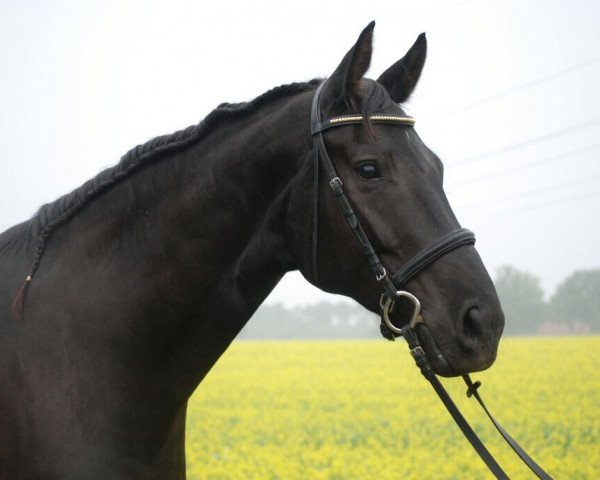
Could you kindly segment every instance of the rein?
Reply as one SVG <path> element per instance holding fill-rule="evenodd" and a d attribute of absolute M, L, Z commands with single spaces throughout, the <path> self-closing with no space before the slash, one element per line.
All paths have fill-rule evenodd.
<path fill-rule="evenodd" d="M 365 119 L 360 115 L 345 115 L 321 121 L 321 95 L 326 82 L 322 82 L 314 94 L 311 112 L 311 132 L 316 147 L 314 151 L 314 181 L 312 247 L 312 272 L 315 283 L 319 284 L 318 275 L 318 218 L 319 196 L 319 172 L 321 166 L 325 173 L 330 187 L 347 224 L 360 245 L 369 263 L 377 281 L 381 283 L 383 292 L 380 301 L 382 311 L 381 334 L 389 340 L 393 340 L 398 336 L 403 336 L 407 342 L 411 354 L 424 377 L 428 380 L 452 417 L 485 464 L 497 479 L 510 479 L 490 453 L 463 416 L 437 377 L 419 341 L 418 330 L 427 328 L 420 314 L 420 302 L 413 294 L 403 289 L 408 281 L 445 254 L 462 246 L 475 245 L 475 236 L 470 230 L 462 228 L 451 231 L 432 245 L 421 251 L 390 277 L 369 240 L 345 193 L 342 180 L 338 176 L 324 144 L 323 133 L 332 128 L 351 125 L 362 124 Z M 478 381 L 473 383 L 469 375 L 462 375 L 467 387 L 467 396 L 475 398 L 505 440 L 531 470 L 542 480 L 553 480 L 550 476 L 532 459 L 492 416 L 478 393 L 478 389 L 482 384 Z M 389 316 L 398 298 L 407 298 L 414 303 L 413 316 L 407 324 L 399 328 L 390 321 Z M 381 123 L 412 127 L 416 121 L 411 117 L 400 115 L 376 114 L 369 116 L 370 123 Z"/>

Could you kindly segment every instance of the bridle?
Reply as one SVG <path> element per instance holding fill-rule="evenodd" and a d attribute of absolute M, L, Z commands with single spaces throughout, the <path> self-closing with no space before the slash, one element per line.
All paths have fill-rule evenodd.
<path fill-rule="evenodd" d="M 445 254 L 463 246 L 475 245 L 475 234 L 467 229 L 461 228 L 451 231 L 413 257 L 391 276 L 386 270 L 368 238 L 346 195 L 342 181 L 337 174 L 334 166 L 325 146 L 323 135 L 329 129 L 351 125 L 362 125 L 365 120 L 362 115 L 348 115 L 335 117 L 322 121 L 321 116 L 321 97 L 326 81 L 318 87 L 313 97 L 311 111 L 311 133 L 315 144 L 314 155 L 314 184 L 312 230 L 312 280 L 318 285 L 319 280 L 317 255 L 318 249 L 319 170 L 322 166 L 328 182 L 348 226 L 357 240 L 372 269 L 376 279 L 383 287 L 380 302 L 382 313 L 381 334 L 390 340 L 402 335 L 409 345 L 410 351 L 421 372 L 430 383 L 463 433 L 490 470 L 499 480 L 509 478 L 477 436 L 460 412 L 436 376 L 420 343 L 416 328 L 426 328 L 420 314 L 420 302 L 414 295 L 404 289 L 408 281 Z M 477 400 L 502 436 L 525 463 L 542 480 L 552 480 L 550 476 L 537 464 L 499 424 L 490 413 L 483 402 L 477 390 L 482 383 L 472 381 L 467 374 L 462 377 L 467 385 L 467 397 L 473 397 Z M 405 325 L 398 327 L 391 322 L 389 316 L 395 304 L 401 298 L 407 298 L 415 306 L 411 318 Z M 410 116 L 389 114 L 375 114 L 368 117 L 371 124 L 387 124 L 412 127 L 416 121 Z"/>
<path fill-rule="evenodd" d="M 314 94 L 311 112 L 311 133 L 316 146 L 314 160 L 315 183 L 314 187 L 312 249 L 312 273 L 315 284 L 319 282 L 317 255 L 318 249 L 318 216 L 319 171 L 322 167 L 345 220 L 361 247 L 370 265 L 376 279 L 382 286 L 383 293 L 380 302 L 382 309 L 382 333 L 386 338 L 391 339 L 402 334 L 401 329 L 393 325 L 389 318 L 395 302 L 399 297 L 405 297 L 412 301 L 415 306 L 415 312 L 411 321 L 413 328 L 419 317 L 420 304 L 414 295 L 402 289 L 408 281 L 445 254 L 462 246 L 475 244 L 475 234 L 467 229 L 461 228 L 451 231 L 432 245 L 417 254 L 390 277 L 364 231 L 349 201 L 344 189 L 342 180 L 338 176 L 324 143 L 323 133 L 330 129 L 350 125 L 363 124 L 362 115 L 349 115 L 330 118 L 325 121 L 321 121 L 321 95 L 326 82 L 322 82 Z M 411 127 L 415 124 L 415 120 L 410 116 L 386 114 L 376 114 L 369 117 L 371 123 L 379 124 L 383 123 Z"/>

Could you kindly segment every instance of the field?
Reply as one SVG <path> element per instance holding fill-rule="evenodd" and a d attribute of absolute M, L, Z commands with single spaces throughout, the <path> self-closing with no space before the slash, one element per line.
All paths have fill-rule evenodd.
<path fill-rule="evenodd" d="M 380 341 L 297 342 L 235 342 L 197 390 L 189 404 L 187 431 L 188 479 L 486 479 L 491 477 L 412 362 L 404 342 L 389 343 Z M 491 410 L 502 424 L 555 479 L 600 479 L 600 337 L 575 338 L 503 339 L 498 360 L 489 372 L 473 375 L 484 382 L 480 392 Z M 466 399 L 463 385 L 458 379 L 443 381 L 465 415 L 497 459 L 513 479 L 533 477 L 498 435 L 473 399 Z"/>

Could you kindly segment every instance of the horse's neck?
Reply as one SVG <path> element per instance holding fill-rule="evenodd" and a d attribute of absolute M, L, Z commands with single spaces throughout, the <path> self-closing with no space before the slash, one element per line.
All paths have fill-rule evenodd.
<path fill-rule="evenodd" d="M 71 465 L 68 459 L 82 457 L 80 478 L 90 471 L 106 472 L 105 478 L 117 478 L 111 468 L 138 468 L 142 478 L 149 467 L 163 469 L 155 478 L 183 478 L 185 401 L 286 270 L 295 267 L 285 245 L 287 196 L 297 178 L 299 166 L 306 158 L 308 138 L 308 96 L 301 105 L 304 110 L 270 106 L 216 128 L 199 143 L 169 157 L 152 161 L 91 200 L 85 207 L 53 231 L 27 293 L 22 318 L 18 322 L 9 317 L 8 296 L 14 294 L 35 253 L 35 242 L 19 241 L 24 232 L 10 233 L 0 255 L 14 249 L 14 261 L 1 271 L 13 284 L 1 283 L 0 360 L 0 376 L 10 380 L 6 395 L 0 390 L 0 403 L 10 423 L 5 436 L 0 428 L 0 445 L 14 445 L 31 455 L 32 469 L 47 465 L 47 458 L 57 458 L 55 465 Z M 124 459 L 114 467 L 108 460 Z M 1 364 L 11 367 L 9 376 Z M 30 477 L 44 475 L 36 470 Z"/>
<path fill-rule="evenodd" d="M 45 259 L 46 265 L 59 263 L 73 296 L 92 287 L 98 292 L 97 306 L 99 316 L 114 329 L 122 322 L 136 336 L 136 325 L 159 329 L 177 329 L 176 338 L 196 343 L 189 347 L 204 351 L 195 379 L 201 378 L 230 342 L 286 271 L 294 267 L 285 245 L 286 192 L 297 170 L 304 140 L 296 131 L 296 145 L 291 145 L 294 127 L 282 133 L 281 123 L 287 115 L 271 108 L 258 118 L 241 119 L 215 131 L 197 144 L 166 159 L 154 162 L 98 197 L 66 226 L 55 231 Z M 42 263 L 34 283 L 43 281 L 44 272 L 54 273 Z"/>

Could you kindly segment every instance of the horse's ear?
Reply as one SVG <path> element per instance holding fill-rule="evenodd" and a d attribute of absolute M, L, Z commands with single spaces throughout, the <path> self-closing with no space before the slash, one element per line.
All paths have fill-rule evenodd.
<path fill-rule="evenodd" d="M 360 82 L 369 67 L 372 54 L 372 46 L 373 32 L 375 24 L 373 20 L 361 33 L 358 39 L 354 45 L 347 53 L 340 64 L 336 69 L 327 82 L 327 93 L 340 99 L 357 97 L 360 93 Z"/>
<path fill-rule="evenodd" d="M 413 45 L 408 51 L 405 56 L 389 68 L 378 78 L 378 82 L 385 87 L 392 99 L 397 103 L 401 103 L 407 100 L 412 93 L 420 77 L 425 62 L 427 50 L 427 43 L 425 33 L 421 33 Z"/>

